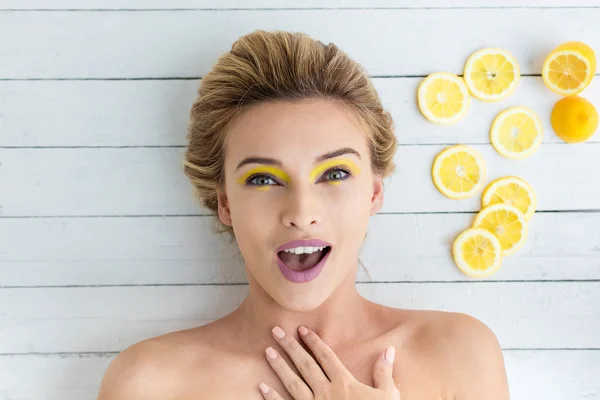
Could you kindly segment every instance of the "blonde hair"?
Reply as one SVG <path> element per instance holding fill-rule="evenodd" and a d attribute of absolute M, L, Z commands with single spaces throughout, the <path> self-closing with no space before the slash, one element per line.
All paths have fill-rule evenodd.
<path fill-rule="evenodd" d="M 191 109 L 187 139 L 189 143 L 182 165 L 194 188 L 195 193 L 201 204 L 215 213 L 216 231 L 220 233 L 227 232 L 235 240 L 233 229 L 220 221 L 217 214 L 218 201 L 217 197 L 218 189 L 224 187 L 224 162 L 226 154 L 225 143 L 229 124 L 252 106 L 267 101 L 298 101 L 310 99 L 326 99 L 334 101 L 351 110 L 367 136 L 370 147 L 372 172 L 384 178 L 396 169 L 393 160 L 397 147 L 397 143 L 391 114 L 383 108 L 380 99 L 365 70 L 334 44 L 326 45 L 303 33 L 257 30 L 239 38 L 232 46 L 230 51 L 221 55 L 214 66 L 202 79 L 198 91 L 198 96 Z"/>

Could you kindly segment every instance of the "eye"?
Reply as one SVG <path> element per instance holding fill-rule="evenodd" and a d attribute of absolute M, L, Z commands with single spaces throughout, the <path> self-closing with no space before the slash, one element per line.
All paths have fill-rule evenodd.
<path fill-rule="evenodd" d="M 351 174 L 350 170 L 344 167 L 340 166 L 341 167 L 335 167 L 327 171 L 323 176 L 330 177 L 329 181 L 341 181 L 347 179 Z M 335 178 L 335 177 L 339 177 L 340 178 Z"/>
<path fill-rule="evenodd" d="M 250 186 L 269 186 L 280 185 L 271 175 L 265 174 L 254 174 L 246 180 L 246 184 Z M 324 180 L 335 181 L 341 181 L 346 179 L 352 175 L 349 169 L 345 167 L 340 166 L 332 168 L 325 172 L 323 176 L 329 179 Z M 269 181 L 273 182 L 275 184 L 270 184 Z M 319 183 L 323 180 L 320 180 L 316 183 Z"/>
<path fill-rule="evenodd" d="M 276 184 L 278 184 L 274 179 L 272 176 L 264 174 L 256 174 L 249 177 L 245 182 L 251 186 L 269 186 L 268 182 L 269 180 L 275 183 Z M 257 183 L 252 183 L 252 182 L 256 182 Z"/>

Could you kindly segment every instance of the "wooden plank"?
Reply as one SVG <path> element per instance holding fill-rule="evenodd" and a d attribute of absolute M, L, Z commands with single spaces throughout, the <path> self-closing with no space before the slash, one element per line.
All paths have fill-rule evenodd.
<path fill-rule="evenodd" d="M 561 400 L 568 399 L 596 399 L 600 392 L 600 351 L 509 351 L 505 350 L 504 355 L 508 378 L 511 400 L 546 399 Z"/>
<path fill-rule="evenodd" d="M 196 203 L 191 186 L 180 167 L 185 148 L 79 148 L 73 149 L 51 148 L 0 149 L 0 216 L 70 216 L 171 215 L 208 214 L 208 210 Z M 474 145 L 487 162 L 488 181 L 506 175 L 520 175 L 534 186 L 539 198 L 539 210 L 600 210 L 600 147 L 600 142 L 580 145 L 544 144 L 537 153 L 528 159 L 516 161 L 502 157 L 489 145 Z M 398 166 L 397 172 L 385 181 L 386 198 L 381 213 L 404 212 L 447 212 L 480 210 L 480 194 L 461 200 L 451 200 L 442 195 L 433 185 L 430 170 L 435 156 L 447 146 L 416 146 L 399 146 L 395 159 Z"/>
<path fill-rule="evenodd" d="M 300 3 L 296 0 L 255 0 L 251 2 L 240 0 L 103 0 L 90 0 L 83 2 L 76 0 L 52 0 L 51 2 L 42 0 L 3 0 L 0 4 L 0 10 L 5 9 L 33 10 L 37 9 L 50 10 L 120 10 L 124 9 L 137 10 L 160 9 L 164 10 L 185 8 L 236 9 L 240 8 L 249 9 L 274 8 L 282 9 L 327 8 L 437 8 L 482 8 L 495 7 L 499 8 L 514 7 L 563 7 L 567 8 L 580 7 L 597 7 L 599 2 L 591 0 L 562 1 L 554 0 L 531 0 L 527 1 L 509 0 L 500 1 L 496 0 L 382 0 L 304 0 Z"/>
<path fill-rule="evenodd" d="M 0 379 L 0 398 L 20 400 L 97 400 L 101 379 L 115 355 L 95 355 L 76 354 L 72 355 L 24 355 L 0 356 L 0 370 L 4 379 Z"/>
<path fill-rule="evenodd" d="M 243 35 L 256 29 L 302 31 L 325 43 L 333 42 L 364 66 L 370 74 L 378 76 L 421 75 L 443 70 L 461 73 L 468 55 L 483 47 L 501 47 L 513 52 L 524 74 L 540 74 L 543 61 L 552 48 L 574 36 L 595 48 L 600 48 L 600 8 L 539 9 L 533 8 L 484 9 L 467 9 L 244 10 L 227 12 L 217 10 L 133 13 L 125 11 L 87 12 L 52 11 L 48 12 L 0 12 L 0 37 L 15 38 L 0 44 L 0 51 L 4 61 L 0 79 L 42 79 L 199 77 L 207 73 L 220 55 L 230 49 L 233 42 Z M 535 21 L 535 35 L 531 34 L 531 21 Z"/>
<path fill-rule="evenodd" d="M 185 329 L 204 324 L 228 314 L 240 304 L 249 289 L 247 285 L 205 285 L 201 286 L 142 286 L 0 289 L 0 304 L 11 304 L 1 311 L 0 353 L 96 352 L 117 351 L 140 340 L 175 330 Z M 357 287 L 360 294 L 372 301 L 389 306 L 410 309 L 430 309 L 468 313 L 480 319 L 496 332 L 503 348 L 600 348 L 600 320 L 597 306 L 600 302 L 600 282 L 480 282 L 476 283 L 358 283 Z"/>
<path fill-rule="evenodd" d="M 195 99 L 199 80 L 131 80 L 109 81 L 0 81 L 0 124 L 3 133 L 0 137 L 0 147 L 43 146 L 184 146 L 190 109 Z M 492 103 L 473 101 L 468 115 L 457 124 L 444 126 L 431 123 L 422 116 L 416 105 L 416 90 L 423 78 L 373 78 L 373 82 L 386 108 L 392 113 L 396 126 L 396 134 L 401 145 L 412 144 L 489 143 L 489 131 L 492 121 L 499 112 L 511 106 L 524 105 L 534 110 L 542 121 L 545 143 L 564 143 L 554 133 L 550 123 L 550 115 L 555 102 L 560 98 L 544 86 L 541 77 L 523 77 L 519 87 L 513 95 L 502 102 Z M 594 104 L 600 104 L 600 80 L 594 80 L 581 94 Z M 591 137 L 589 142 L 600 142 L 600 133 Z M 33 112 L 37 118 L 30 118 Z"/>
<path fill-rule="evenodd" d="M 0 395 L 7 399 L 32 400 L 92 400 L 96 399 L 101 379 L 115 355 L 101 355 L 71 354 L 73 355 L 28 355 L 0 356 L 0 366 L 4 379 L 0 381 Z M 600 374 L 600 351 L 563 351 L 559 350 L 543 351 L 535 350 L 521 351 L 503 350 L 512 400 L 540 399 L 549 400 L 580 399 L 594 399 L 600 392 L 600 382 L 597 378 Z"/>
<path fill-rule="evenodd" d="M 20 218 L 0 219 L 0 287 L 80 285 L 205 284 L 247 283 L 244 266 L 236 245 L 212 232 L 212 217 L 175 217 L 137 218 Z M 375 215 L 370 221 L 367 238 L 361 250 L 360 259 L 368 271 L 360 267 L 356 279 L 361 282 L 383 281 L 387 282 L 472 281 L 453 264 L 451 246 L 455 236 L 471 223 L 472 214 L 428 214 L 406 215 Z M 523 248 L 513 255 L 504 259 L 500 270 L 484 280 L 600 280 L 600 213 L 537 213 L 531 222 L 529 236 Z"/>
<path fill-rule="evenodd" d="M 0 81 L 0 125 L 2 132 L 0 136 L 0 146 L 136 146 L 184 145 L 190 109 L 195 99 L 199 80 L 152 80 L 146 81 L 126 80 L 122 81 Z M 35 113 L 36 118 L 31 118 L 31 113 Z"/>

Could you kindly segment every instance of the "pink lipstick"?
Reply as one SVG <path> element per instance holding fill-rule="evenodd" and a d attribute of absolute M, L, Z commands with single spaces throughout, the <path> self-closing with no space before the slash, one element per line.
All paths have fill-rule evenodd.
<path fill-rule="evenodd" d="M 276 256 L 278 266 L 284 277 L 290 281 L 296 283 L 302 283 L 310 281 L 316 278 L 320 274 L 332 250 L 331 244 L 317 239 L 313 239 L 311 240 L 295 240 L 287 243 L 281 246 L 277 249 Z M 294 270 L 288 267 L 279 256 L 279 251 L 302 246 L 318 247 L 327 246 L 327 248 L 323 250 L 325 254 L 321 260 L 312 267 L 305 270 L 299 271 Z"/>

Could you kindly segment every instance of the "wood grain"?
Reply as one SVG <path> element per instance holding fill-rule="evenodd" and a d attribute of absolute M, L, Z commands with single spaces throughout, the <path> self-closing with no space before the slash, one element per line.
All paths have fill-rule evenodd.
<path fill-rule="evenodd" d="M 210 211 L 200 206 L 193 194 L 191 185 L 180 167 L 185 148 L 28 148 L 0 149 L 0 181 L 5 183 L 0 203 L 0 216 L 101 216 L 142 215 L 186 215 L 195 214 L 208 215 Z M 527 159 L 516 161 L 502 157 L 488 144 L 473 145 L 484 157 L 488 171 L 486 184 L 499 177 L 511 175 L 520 176 L 533 186 L 539 198 L 539 211 L 570 210 L 600 210 L 600 164 L 600 142 L 580 145 L 543 144 L 537 153 Z M 440 145 L 424 146 L 410 145 L 399 147 L 394 160 L 397 165 L 397 172 L 385 180 L 385 201 L 381 213 L 393 213 L 479 211 L 481 207 L 481 193 L 464 200 L 451 200 L 441 194 L 433 184 L 431 177 L 431 167 L 435 156 L 448 146 Z"/>
<path fill-rule="evenodd" d="M 325 43 L 333 42 L 366 68 L 374 76 L 405 76 L 424 75 L 437 71 L 462 73 L 466 59 L 471 53 L 484 47 L 501 47 L 510 51 L 519 63 L 522 74 L 540 74 L 544 58 L 556 46 L 574 36 L 595 48 L 600 48 L 600 8 L 591 8 L 417 9 L 233 10 L 207 10 L 148 12 L 109 11 L 103 12 L 76 12 L 68 11 L 0 13 L 0 36 L 18 39 L 1 41 L 0 52 L 3 56 L 3 66 L 0 78 L 21 79 L 185 78 L 202 76 L 210 69 L 221 53 L 229 50 L 233 42 L 254 29 L 302 31 Z"/>
<path fill-rule="evenodd" d="M 83 2 L 76 0 L 54 0 L 50 2 L 42 0 L 29 0 L 25 3 L 21 0 L 4 0 L 0 5 L 0 9 L 9 9 L 32 10 L 40 9 L 59 10 L 63 9 L 72 10 L 120 10 L 124 9 L 133 10 L 164 10 L 185 8 L 190 9 L 253 9 L 272 8 L 291 9 L 318 8 L 357 8 L 361 9 L 380 8 L 400 9 L 405 8 L 472 8 L 547 7 L 570 8 L 579 7 L 598 7 L 598 2 L 591 0 L 575 0 L 571 1 L 559 0 L 530 0 L 526 1 L 510 0 L 445 0 L 345 0 L 305 0 L 301 2 L 294 0 L 254 0 L 250 2 L 242 0 L 90 0 Z"/>
<path fill-rule="evenodd" d="M 54 218 L 0 218 L 0 241 L 3 250 L 0 256 L 0 287 L 95 285 L 202 284 L 234 284 L 247 283 L 243 262 L 236 245 L 212 233 L 212 217 L 146 217 Z M 455 237 L 473 221 L 474 214 L 407 214 L 377 215 L 371 219 L 366 240 L 359 256 L 369 274 L 360 267 L 356 279 L 361 282 L 441 282 L 474 281 L 460 272 L 451 257 L 451 246 Z M 529 235 L 524 247 L 512 256 L 504 258 L 501 270 L 484 280 L 515 281 L 600 280 L 600 213 L 561 212 L 536 214 L 531 221 Z"/>
<path fill-rule="evenodd" d="M 248 290 L 248 285 L 209 285 L 119 287 L 21 288 L 0 290 L 0 303 L 11 305 L 2 317 L 3 328 L 0 332 L 0 353 L 106 352 L 117 351 L 144 338 L 204 324 L 227 314 L 241 303 Z M 597 305 L 600 301 L 600 282 L 550 282 L 410 283 L 357 283 L 358 292 L 365 297 L 381 304 L 408 309 L 432 309 L 470 314 L 487 324 L 496 334 L 503 348 L 600 348 L 600 320 L 597 316 Z"/>
<path fill-rule="evenodd" d="M 101 379 L 111 359 L 129 345 L 155 335 L 204 324 L 228 313 L 240 303 L 248 290 L 244 266 L 235 246 L 212 233 L 212 218 L 193 198 L 191 187 L 180 168 L 184 150 L 188 113 L 201 78 L 237 38 L 255 29 L 302 31 L 325 43 L 333 42 L 367 69 L 384 105 L 394 117 L 398 139 L 397 173 L 387 180 L 383 212 L 372 218 L 360 257 L 370 274 L 357 270 L 358 291 L 366 297 L 392 307 L 463 312 L 476 316 L 495 331 L 504 350 L 512 399 L 596 399 L 600 397 L 600 135 L 583 144 L 567 145 L 558 139 L 549 125 L 550 111 L 559 98 L 544 86 L 540 76 L 543 59 L 553 47 L 568 40 L 582 40 L 600 52 L 600 5 L 597 1 L 519 0 L 402 1 L 384 0 L 256 0 L 188 0 L 28 1 L 4 0 L 0 7 L 0 86 L 0 398 L 15 400 L 95 400 Z M 505 258 L 499 272 L 482 281 L 463 276 L 452 261 L 450 247 L 455 236 L 469 225 L 479 208 L 480 195 L 461 201 L 448 200 L 435 190 L 430 177 L 431 162 L 439 151 L 455 143 L 470 144 L 484 155 L 489 171 L 488 180 L 507 175 L 521 175 L 533 185 L 541 200 L 526 243 L 515 255 Z M 467 56 L 483 47 L 503 47 L 514 54 L 524 74 L 514 95 L 496 104 L 474 101 L 467 117 L 455 126 L 429 124 L 420 114 L 415 104 L 416 88 L 426 74 L 437 71 L 461 73 Z M 532 158 L 517 162 L 500 157 L 489 144 L 489 128 L 495 114 L 512 105 L 527 105 L 541 117 L 545 142 Z M 596 80 L 581 94 L 600 107 L 600 84 Z"/>
<path fill-rule="evenodd" d="M 8 398 L 29 399 L 96 399 L 100 379 L 115 355 L 109 354 L 28 355 L 0 356 L 0 369 L 6 379 L 0 380 L 0 394 Z M 600 351 L 522 350 L 517 351 L 505 350 L 504 355 L 511 393 L 511 399 L 594 399 L 595 393 L 600 392 L 600 382 L 597 378 L 600 373 Z"/>
<path fill-rule="evenodd" d="M 194 100 L 200 79 L 181 80 L 142 80 L 88 81 L 84 80 L 48 81 L 0 81 L 0 121 L 3 131 L 0 137 L 0 147 L 51 147 L 185 146 L 189 111 Z M 400 145 L 455 144 L 488 144 L 491 124 L 496 115 L 508 107 L 528 106 L 540 117 L 544 132 L 543 143 L 565 143 L 554 134 L 550 122 L 551 111 L 559 97 L 544 86 L 542 78 L 525 76 L 512 96 L 495 104 L 473 101 L 466 117 L 455 125 L 439 125 L 431 123 L 420 114 L 416 104 L 416 90 L 423 78 L 376 78 L 372 79 L 384 105 L 392 114 L 396 127 L 396 135 Z M 581 95 L 594 104 L 600 104 L 600 80 L 593 80 Z M 585 143 L 600 143 L 600 134 L 596 134 Z"/>

